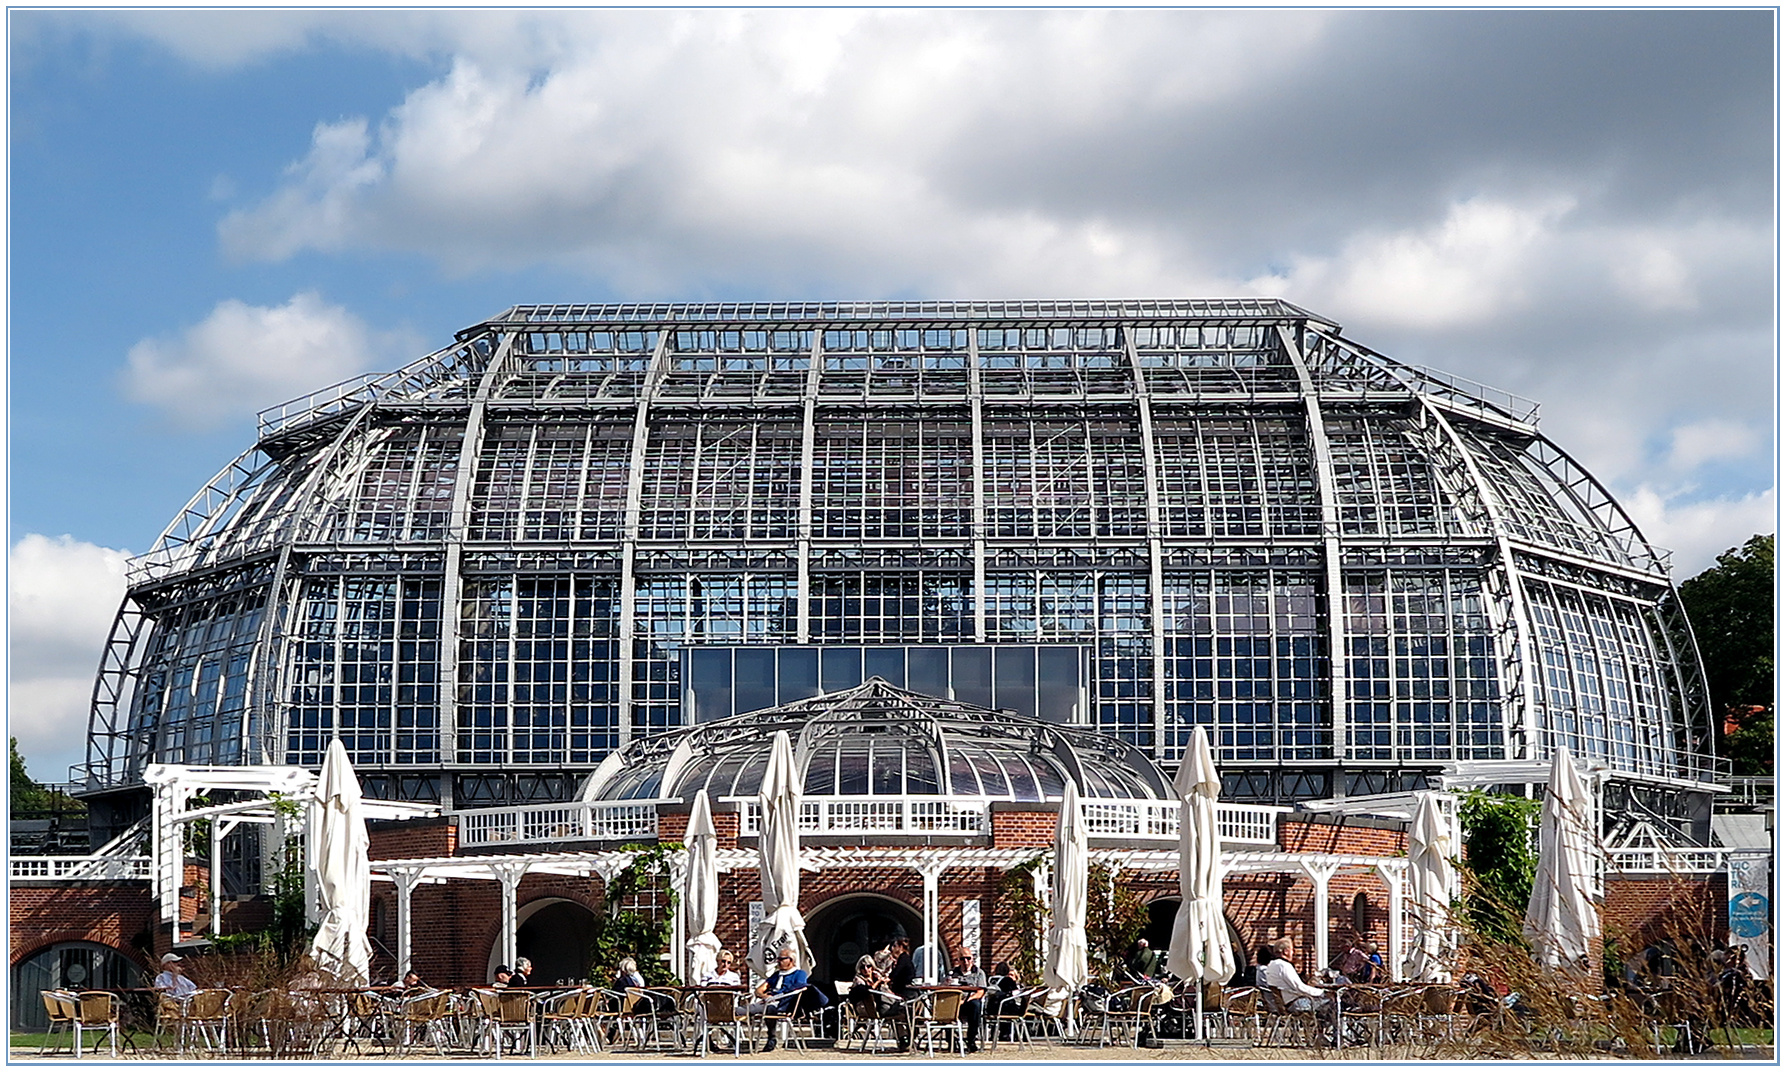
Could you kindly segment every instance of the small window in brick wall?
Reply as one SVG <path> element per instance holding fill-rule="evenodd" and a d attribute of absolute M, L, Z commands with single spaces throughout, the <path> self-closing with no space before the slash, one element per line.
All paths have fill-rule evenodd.
<path fill-rule="evenodd" d="M 1356 934 L 1362 937 L 1368 936 L 1369 910 L 1369 900 L 1367 894 L 1363 891 L 1359 891 L 1353 897 L 1351 907 L 1351 916 L 1352 926 Z"/>

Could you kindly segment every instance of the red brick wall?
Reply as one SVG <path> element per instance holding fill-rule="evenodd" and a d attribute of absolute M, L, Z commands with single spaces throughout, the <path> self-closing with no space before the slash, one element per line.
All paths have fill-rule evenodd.
<path fill-rule="evenodd" d="M 373 860 L 422 859 L 452 856 L 457 851 L 457 825 L 447 817 L 374 822 L 369 825 L 369 858 Z"/>
<path fill-rule="evenodd" d="M 17 964 L 47 946 L 68 941 L 97 942 L 124 953 L 147 968 L 151 961 L 136 944 L 145 939 L 156 943 L 156 917 L 147 882 L 115 883 L 104 885 L 13 885 L 10 892 L 10 932 L 12 963 Z M 159 952 L 167 943 L 165 937 L 151 947 Z"/>
<path fill-rule="evenodd" d="M 1726 930 L 1727 908 L 1727 877 L 1720 873 L 1688 876 L 1657 875 L 1635 876 L 1607 876 L 1603 909 L 1603 928 L 1607 937 L 1619 943 L 1619 948 L 1629 954 L 1663 938 L 1690 935 L 1723 939 Z"/>
<path fill-rule="evenodd" d="M 1052 812 L 1031 812 L 994 810 L 992 814 L 992 845 L 999 848 L 1032 846 L 1043 847 L 1052 846 L 1059 820 L 1057 814 Z"/>
<path fill-rule="evenodd" d="M 1407 836 L 1405 832 L 1353 826 L 1282 821 L 1279 825 L 1279 846 L 1283 851 L 1296 852 L 1398 856 L 1406 854 Z"/>

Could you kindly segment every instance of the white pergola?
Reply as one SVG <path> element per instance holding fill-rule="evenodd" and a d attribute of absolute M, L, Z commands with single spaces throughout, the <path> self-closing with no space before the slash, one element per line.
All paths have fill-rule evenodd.
<path fill-rule="evenodd" d="M 397 953 L 399 977 L 410 969 L 412 945 L 411 915 L 413 890 L 421 884 L 441 884 L 450 880 L 493 881 L 500 885 L 501 905 L 498 961 L 512 965 L 516 955 L 517 889 L 525 874 L 601 878 L 605 884 L 632 862 L 637 852 L 622 850 L 509 854 L 372 861 L 372 879 L 394 883 L 397 897 Z M 1376 874 L 1389 895 L 1389 968 L 1393 979 L 1399 980 L 1405 944 L 1404 897 L 1408 858 L 1347 854 L 1299 853 L 1260 850 L 1223 852 L 1223 874 L 1278 873 L 1305 876 L 1314 888 L 1314 957 L 1320 966 L 1329 961 L 1327 888 L 1338 874 Z M 1044 848 L 805 846 L 801 850 L 802 871 L 862 868 L 903 868 L 918 874 L 923 886 L 923 943 L 936 948 L 940 913 L 940 878 L 951 868 L 1013 868 L 1047 852 Z M 1123 871 L 1172 871 L 1180 866 L 1177 850 L 1093 848 L 1090 857 L 1118 874 Z M 757 868 L 759 854 L 753 849 L 722 849 L 716 854 L 720 872 Z M 680 965 L 684 960 L 685 925 L 679 900 L 672 926 L 671 963 Z M 684 859 L 677 854 L 668 860 L 671 884 L 681 890 Z M 1045 899 L 1048 880 L 1045 865 L 1034 874 L 1038 894 Z M 925 966 L 934 978 L 936 957 Z"/>
<path fill-rule="evenodd" d="M 260 765 L 230 766 L 193 766 L 153 763 L 145 768 L 143 778 L 152 791 L 149 831 L 152 887 L 162 922 L 172 923 L 174 944 L 182 940 L 179 906 L 185 856 L 184 825 L 197 820 L 209 820 L 209 896 L 212 933 L 216 933 L 220 910 L 223 839 L 244 823 L 267 826 L 275 833 L 269 850 L 295 834 L 312 844 L 320 812 L 315 796 L 318 774 L 300 767 Z M 367 819 L 416 818 L 440 813 L 437 806 L 397 802 L 366 800 L 362 810 Z M 222 804 L 188 807 L 192 796 L 214 791 L 249 794 L 242 799 Z M 298 830 L 287 829 L 292 824 L 276 805 L 275 795 L 300 803 L 304 813 Z M 318 915 L 314 868 L 305 867 L 306 911 L 313 923 Z"/>

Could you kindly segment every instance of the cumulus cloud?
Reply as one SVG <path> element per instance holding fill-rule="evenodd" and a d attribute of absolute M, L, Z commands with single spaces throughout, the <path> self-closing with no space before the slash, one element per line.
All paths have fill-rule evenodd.
<path fill-rule="evenodd" d="M 9 647 L 8 722 L 10 735 L 17 737 L 33 775 L 40 780 L 62 781 L 69 766 L 85 759 L 84 742 L 92 690 L 103 647 L 125 590 L 124 565 L 129 553 L 62 536 L 26 535 L 10 548 L 8 560 Z"/>
<path fill-rule="evenodd" d="M 131 14 L 134 27 L 187 56 L 199 50 L 237 64 L 329 40 L 429 58 L 435 72 L 384 114 L 328 118 L 283 176 L 236 177 L 247 201 L 218 222 L 221 247 L 239 261 L 283 261 L 311 252 L 419 255 L 463 276 L 555 267 L 589 280 L 592 297 L 1008 297 L 1280 294 L 1345 323 L 1352 337 L 1403 360 L 1436 367 L 1542 401 L 1546 433 L 1621 493 L 1666 479 L 1692 488 L 1693 501 L 1739 503 L 1772 481 L 1731 430 L 1769 426 L 1773 393 L 1773 27 L 1767 12 L 873 11 L 305 12 L 262 27 L 222 21 L 188 39 L 159 13 Z"/>
<path fill-rule="evenodd" d="M 253 306 L 234 299 L 220 302 L 204 320 L 185 329 L 177 338 L 143 339 L 130 349 L 123 382 L 130 398 L 159 408 L 183 425 L 197 428 L 212 427 L 358 373 L 391 367 L 418 350 L 420 342 L 406 332 L 376 332 L 342 306 L 329 304 L 314 292 L 303 292 L 277 307 Z"/>
<path fill-rule="evenodd" d="M 1777 532 L 1776 494 L 1773 488 L 1736 498 L 1696 499 L 1670 496 L 1646 484 L 1623 496 L 1623 505 L 1651 544 L 1673 551 L 1672 570 L 1677 584 L 1712 566 L 1721 552 L 1740 545 L 1751 535 Z"/>

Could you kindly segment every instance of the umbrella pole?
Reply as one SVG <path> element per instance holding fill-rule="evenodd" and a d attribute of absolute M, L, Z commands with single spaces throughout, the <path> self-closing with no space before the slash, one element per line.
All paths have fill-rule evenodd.
<path fill-rule="evenodd" d="M 1209 1041 L 1205 1029 L 1203 1012 L 1204 1008 L 1203 987 L 1200 978 L 1192 982 L 1195 989 L 1195 1018 L 1194 1038 L 1204 1041 L 1207 1047 Z"/>

